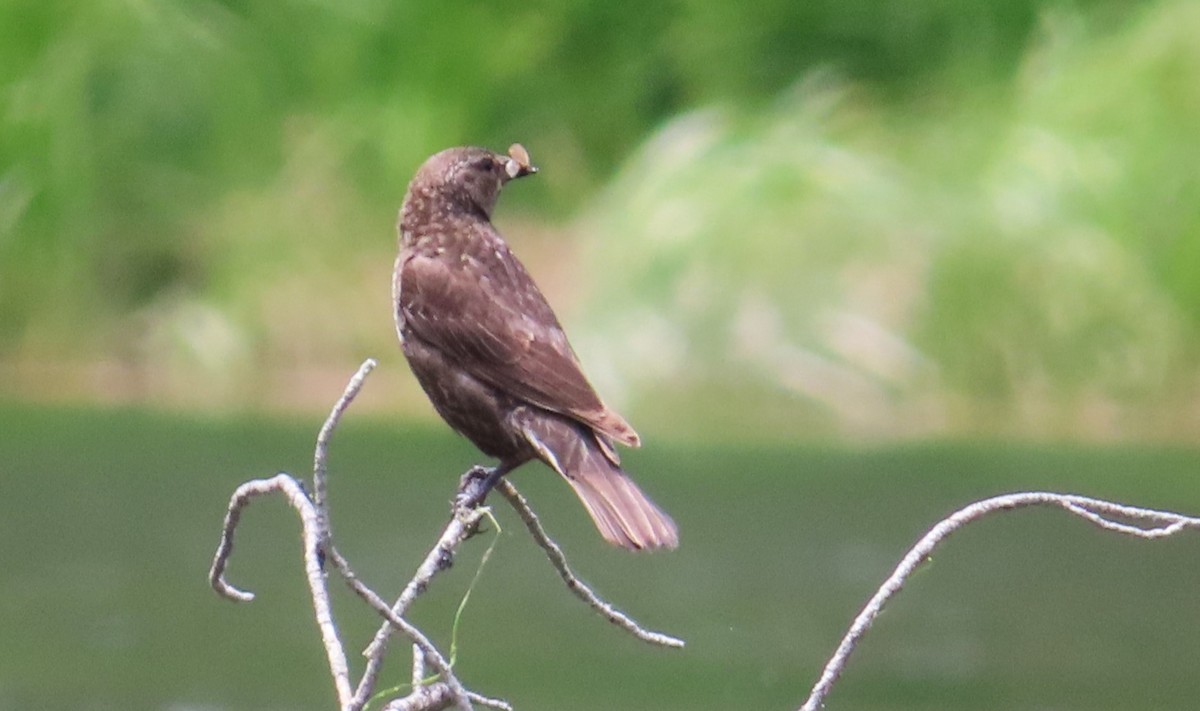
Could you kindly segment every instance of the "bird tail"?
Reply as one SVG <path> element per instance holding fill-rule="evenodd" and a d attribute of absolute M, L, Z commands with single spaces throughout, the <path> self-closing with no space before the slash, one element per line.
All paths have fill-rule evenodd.
<path fill-rule="evenodd" d="M 673 520 L 648 498 L 606 453 L 590 428 L 554 415 L 536 414 L 526 410 L 521 418 L 521 430 L 543 460 L 567 480 L 590 515 L 603 538 L 610 543 L 631 550 L 675 549 L 678 545 L 678 530 Z"/>
<path fill-rule="evenodd" d="M 602 536 L 610 543 L 632 550 L 673 549 L 678 546 L 678 530 L 673 520 L 653 503 L 624 472 L 603 457 L 590 457 L 585 466 L 567 474 L 566 478 L 589 513 Z"/>

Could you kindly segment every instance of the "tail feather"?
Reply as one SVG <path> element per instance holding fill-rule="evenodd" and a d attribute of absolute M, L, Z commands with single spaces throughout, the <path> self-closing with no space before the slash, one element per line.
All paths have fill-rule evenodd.
<path fill-rule="evenodd" d="M 632 550 L 673 549 L 678 546 L 678 534 L 676 526 L 670 517 L 659 509 L 623 472 L 605 461 L 606 467 L 581 471 L 566 477 L 593 520 L 602 536 L 610 543 Z"/>
<path fill-rule="evenodd" d="M 677 527 L 671 518 L 654 504 L 612 460 L 591 429 L 559 416 L 524 409 L 518 414 L 520 428 L 541 459 L 561 474 L 570 484 L 606 541 L 631 550 L 674 549 L 679 543 Z"/>
<path fill-rule="evenodd" d="M 615 545 L 634 550 L 641 549 L 632 535 L 626 531 L 631 529 L 610 506 L 603 505 L 604 498 L 589 481 L 581 479 L 567 479 L 591 517 L 597 529 L 605 540 Z"/>

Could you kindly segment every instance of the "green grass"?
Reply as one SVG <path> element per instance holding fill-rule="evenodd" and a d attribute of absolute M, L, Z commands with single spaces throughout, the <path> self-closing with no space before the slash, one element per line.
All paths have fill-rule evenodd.
<path fill-rule="evenodd" d="M 474 689 L 508 698 L 520 708 L 788 709 L 797 707 L 851 619 L 911 543 L 931 524 L 958 506 L 993 493 L 1030 488 L 1078 492 L 1150 506 L 1196 512 L 1198 452 L 1190 449 L 1098 448 L 935 443 L 885 447 L 721 447 L 653 442 L 627 457 L 629 469 L 681 524 L 683 547 L 671 555 L 635 556 L 605 547 L 566 487 L 543 468 L 529 467 L 514 476 L 586 581 L 643 622 L 688 639 L 682 652 L 649 649 L 607 625 L 570 596 L 510 512 L 496 505 L 505 532 L 460 621 L 458 670 Z M 0 407 L 0 528 L 5 542 L 0 580 L 0 708 L 161 708 L 173 706 L 328 708 L 332 693 L 305 595 L 295 520 L 280 502 L 257 503 L 243 518 L 230 580 L 259 594 L 256 602 L 240 606 L 217 599 L 204 580 L 228 495 L 246 478 L 308 468 L 317 424 L 189 419 L 134 411 L 63 411 Z M 1198 693 L 1195 539 L 1132 542 L 1055 511 L 1029 510 L 984 521 L 959 534 L 915 577 L 872 631 L 831 700 L 830 709 L 1053 708 L 1065 709 L 1190 708 Z M 334 440 L 331 464 L 334 522 L 340 545 L 368 583 L 385 594 L 399 588 L 439 530 L 454 481 L 475 458 L 469 446 L 445 434 L 352 416 Z M 489 541 L 482 537 L 415 607 L 413 619 L 446 646 L 458 604 Z M 377 620 L 335 584 L 340 625 L 353 652 L 369 638 Z M 407 680 L 407 661 L 398 658 L 385 684 Z"/>

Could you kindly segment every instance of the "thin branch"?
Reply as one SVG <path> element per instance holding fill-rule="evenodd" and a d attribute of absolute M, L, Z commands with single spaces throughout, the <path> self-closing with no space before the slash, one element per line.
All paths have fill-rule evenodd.
<path fill-rule="evenodd" d="M 253 480 L 243 484 L 236 489 L 229 503 L 223 526 L 219 544 L 210 568 L 209 579 L 211 585 L 218 595 L 236 602 L 250 602 L 255 598 L 254 594 L 240 589 L 228 583 L 225 577 L 225 571 L 229 560 L 233 552 L 234 532 L 240 520 L 241 511 L 252 497 L 274 490 L 270 480 Z"/>
<path fill-rule="evenodd" d="M 383 711 L 440 711 L 451 707 L 454 702 L 454 694 L 448 685 L 443 682 L 437 682 L 432 684 L 415 688 L 413 692 L 406 696 L 392 701 L 383 707 Z"/>
<path fill-rule="evenodd" d="M 425 658 L 420 646 L 414 643 L 412 651 L 412 665 L 411 684 L 414 690 L 420 689 L 424 684 L 426 672 L 425 665 Z"/>
<path fill-rule="evenodd" d="M 430 663 L 441 676 L 460 708 L 470 709 L 469 694 L 454 675 L 448 661 L 422 632 L 398 614 L 378 595 L 358 579 L 347 562 L 336 549 L 330 549 L 329 558 L 355 593 L 386 619 L 389 635 L 392 629 L 398 630 L 408 637 L 414 646 L 414 692 L 419 690 L 417 671 L 423 676 L 424 661 Z M 369 688 L 363 685 L 367 677 L 365 672 L 359 687 L 362 699 L 357 692 L 351 700 L 351 708 L 358 709 L 366 702 L 373 690 L 373 680 Z M 384 650 L 382 646 L 377 655 L 381 665 Z M 423 660 L 418 665 L 417 658 Z"/>
<path fill-rule="evenodd" d="M 384 602 L 382 609 L 375 607 L 387 619 L 363 653 L 367 660 L 367 665 L 353 699 L 357 709 L 368 699 L 375 684 L 385 656 L 387 642 L 393 630 L 392 618 L 401 618 L 415 599 L 426 590 L 436 574 L 450 567 L 457 549 L 474 531 L 479 521 L 484 516 L 482 508 L 464 509 L 456 507 L 454 514 L 438 540 L 394 604 L 389 609 Z"/>
<path fill-rule="evenodd" d="M 383 707 L 383 711 L 439 711 L 450 708 L 454 703 L 454 692 L 447 683 L 441 681 L 419 687 L 407 696 L 392 701 Z M 503 711 L 514 711 L 512 706 L 505 701 L 491 698 L 472 692 L 467 692 L 470 701 L 478 705 Z"/>
<path fill-rule="evenodd" d="M 1186 528 L 1200 529 L 1200 519 L 1176 513 L 1140 508 L 1081 496 L 1041 492 L 1023 492 L 990 498 L 973 503 L 957 511 L 937 524 L 917 542 L 858 615 L 827 665 L 800 711 L 816 711 L 823 706 L 826 697 L 846 666 L 849 657 L 889 600 L 897 593 L 912 574 L 948 536 L 967 524 L 993 513 L 1038 505 L 1056 506 L 1081 517 L 1106 530 L 1151 540 L 1173 535 Z M 1129 523 L 1113 520 L 1112 515 L 1128 519 Z"/>
<path fill-rule="evenodd" d="M 508 702 L 501 699 L 493 698 L 481 695 L 474 692 L 468 691 L 468 696 L 471 701 L 476 704 L 501 711 L 514 711 L 513 707 Z"/>
<path fill-rule="evenodd" d="M 449 523 L 392 606 L 362 582 L 334 545 L 328 507 L 328 460 L 330 440 L 341 419 L 377 363 L 368 358 L 351 379 L 318 433 L 314 454 L 312 494 L 311 498 L 300 481 L 286 473 L 240 485 L 231 498 L 210 573 L 210 585 L 225 598 L 246 603 L 255 596 L 230 584 L 224 576 L 233 551 L 234 534 L 244 508 L 256 497 L 271 493 L 282 493 L 302 521 L 304 565 L 317 621 L 342 711 L 360 711 L 373 694 L 393 630 L 398 630 L 413 643 L 412 690 L 406 697 L 391 700 L 384 708 L 393 711 L 435 711 L 456 706 L 461 711 L 471 711 L 474 704 L 504 711 L 513 711 L 507 702 L 471 692 L 458 680 L 446 658 L 424 634 L 404 618 L 404 614 L 438 574 L 450 567 L 461 544 L 477 531 L 480 519 L 490 511 L 481 504 L 491 486 L 505 471 L 475 467 L 463 477 Z M 356 687 L 351 683 L 345 652 L 335 624 L 323 567 L 329 560 L 350 588 L 385 620 L 364 653 L 367 665 Z M 683 647 L 681 639 L 646 630 L 616 608 L 603 601 L 572 573 L 559 546 L 551 540 L 524 499 L 509 482 L 501 480 L 499 487 L 517 511 L 570 590 L 605 617 L 644 641 L 670 647 Z M 438 674 L 436 680 L 426 684 L 426 664 Z"/>
<path fill-rule="evenodd" d="M 316 509 L 299 482 L 285 472 L 268 479 L 253 480 L 240 485 L 231 498 L 220 543 L 210 571 L 210 583 L 217 592 L 228 599 L 241 602 L 250 602 L 255 596 L 230 584 L 225 579 L 226 566 L 233 550 L 233 536 L 243 508 L 255 497 L 276 492 L 283 494 L 301 519 L 306 576 L 314 608 L 314 613 L 326 652 L 340 706 L 345 707 L 352 697 L 352 689 L 346 657 L 334 621 L 325 577 L 321 569 L 320 556 L 320 527 Z"/>
<path fill-rule="evenodd" d="M 627 615 L 602 599 L 575 575 L 570 568 L 561 547 L 549 537 L 536 514 L 532 510 L 527 501 L 510 481 L 502 479 L 494 487 L 506 498 L 516 511 L 537 543 L 541 547 L 569 590 L 589 606 L 614 624 L 647 643 L 672 648 L 681 648 L 686 645 L 683 640 L 663 633 L 647 630 Z"/>
<path fill-rule="evenodd" d="M 409 699 L 424 699 L 423 703 L 414 702 L 404 708 L 423 711 L 455 705 L 463 711 L 471 711 L 471 695 L 453 673 L 447 660 L 420 631 L 396 614 L 392 614 L 385 602 L 359 580 L 343 557 L 333 547 L 327 516 L 326 484 L 328 447 L 329 441 L 340 419 L 361 388 L 364 379 L 375 366 L 374 360 L 367 360 L 351 380 L 319 432 L 314 459 L 314 489 L 320 493 L 320 505 L 306 493 L 302 484 L 289 474 L 281 473 L 270 479 L 253 480 L 240 486 L 231 498 L 217 551 L 210 572 L 210 583 L 216 592 L 230 600 L 245 602 L 253 600 L 254 595 L 229 583 L 224 575 L 233 550 L 234 534 L 243 509 L 254 497 L 277 492 L 282 493 L 299 516 L 302 526 L 305 568 L 316 619 L 324 644 L 340 707 L 349 711 L 360 709 L 370 694 L 370 688 L 354 688 L 350 681 L 347 660 L 334 620 L 323 565 L 323 557 L 328 553 L 352 588 L 388 619 L 387 627 L 401 630 L 420 650 L 421 657 L 436 667 L 450 704 L 441 705 L 442 692 L 433 694 L 426 689 L 416 689 Z M 360 700 L 356 692 L 364 692 Z"/>
<path fill-rule="evenodd" d="M 374 359 L 368 358 L 362 364 L 347 385 L 342 395 L 335 404 L 317 436 L 314 454 L 313 479 L 313 502 L 318 513 L 320 529 L 320 539 L 323 545 L 330 536 L 329 527 L 328 504 L 327 466 L 329 443 L 341 418 L 360 391 L 367 376 L 373 371 L 377 364 Z"/>

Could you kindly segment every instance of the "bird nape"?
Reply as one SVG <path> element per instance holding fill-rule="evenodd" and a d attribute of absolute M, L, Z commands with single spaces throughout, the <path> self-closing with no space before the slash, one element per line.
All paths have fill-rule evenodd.
<path fill-rule="evenodd" d="M 399 250 L 393 280 L 394 317 L 402 349 L 415 376 L 443 419 L 485 453 L 498 459 L 501 474 L 535 458 L 557 471 L 573 488 L 605 540 L 633 551 L 678 547 L 677 525 L 634 484 L 621 468 L 615 444 L 640 447 L 640 437 L 622 417 L 603 403 L 589 382 L 555 314 L 532 278 L 490 221 L 500 191 L 509 181 L 536 173 L 523 146 L 514 143 L 506 156 L 477 146 L 445 149 L 426 160 L 408 186 L 399 221 Z"/>

